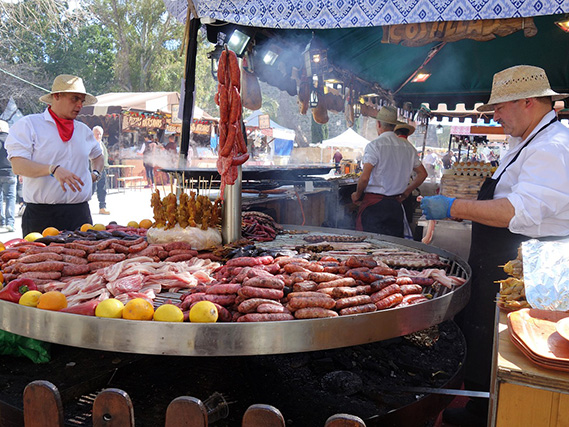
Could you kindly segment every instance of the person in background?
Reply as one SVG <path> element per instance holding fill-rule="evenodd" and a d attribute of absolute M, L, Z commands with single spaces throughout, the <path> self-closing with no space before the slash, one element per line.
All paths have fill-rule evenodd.
<path fill-rule="evenodd" d="M 168 142 L 165 146 L 165 149 L 170 152 L 177 153 L 177 151 L 178 145 L 176 141 L 176 137 L 174 134 L 170 134 L 168 138 Z"/>
<path fill-rule="evenodd" d="M 146 188 L 151 188 L 154 184 L 154 169 L 155 153 L 157 148 L 157 144 L 153 140 L 148 137 L 145 137 L 145 141 L 138 153 L 143 155 L 143 164 L 145 168 L 147 183 Z"/>
<path fill-rule="evenodd" d="M 367 144 L 364 154 L 363 163 L 363 170 L 358 180 L 356 191 L 351 196 L 353 202 L 358 204 L 363 195 L 363 199 L 360 205 L 356 222 L 356 230 L 366 231 L 400 237 L 404 237 L 404 211 L 401 203 L 427 178 L 427 173 L 420 161 L 415 148 L 406 141 L 396 136 L 393 131 L 396 125 L 404 123 L 397 120 L 397 109 L 392 106 L 381 108 L 377 116 L 377 129 L 379 137 Z M 413 171 L 418 175 L 410 182 L 410 178 Z"/>
<path fill-rule="evenodd" d="M 426 154 L 423 159 L 423 164 L 431 181 L 436 178 L 436 172 L 435 168 L 437 161 L 437 157 L 435 153 L 430 149 L 426 149 Z"/>
<path fill-rule="evenodd" d="M 97 198 L 99 202 L 99 214 L 106 215 L 110 215 L 110 211 L 106 210 L 106 206 L 107 184 L 106 186 L 107 177 L 106 170 L 109 165 L 108 158 L 108 151 L 106 146 L 102 139 L 103 135 L 103 128 L 100 126 L 95 126 L 93 129 L 93 133 L 97 141 L 100 145 L 103 153 L 104 162 L 104 166 L 101 172 L 101 178 L 97 181 L 96 186 L 96 190 Z"/>
<path fill-rule="evenodd" d="M 416 188 L 402 203 L 405 212 L 406 228 L 405 236 L 410 238 L 413 236 L 413 232 L 411 226 L 413 223 L 413 216 L 415 211 L 419 204 L 416 197 L 420 195 L 419 188 Z M 412 143 L 408 139 L 409 136 L 413 134 L 415 130 L 414 126 L 407 123 L 403 123 L 395 126 L 394 133 L 400 138 L 406 141 L 412 145 Z M 410 182 L 415 178 L 411 177 Z"/>
<path fill-rule="evenodd" d="M 415 129 L 415 127 L 411 125 L 406 123 L 404 123 L 397 125 L 394 129 L 394 133 L 399 137 L 404 139 L 408 142 L 408 137 L 414 133 Z"/>
<path fill-rule="evenodd" d="M 569 235 L 569 130 L 559 122 L 553 107 L 553 101 L 569 97 L 568 93 L 556 93 L 551 88 L 545 71 L 538 67 L 522 65 L 506 69 L 494 75 L 490 99 L 487 104 L 478 107 L 478 111 L 494 111 L 494 120 L 501 124 L 506 135 L 511 135 L 511 148 L 504 156 L 492 178 L 487 178 L 480 189 L 477 200 L 458 199 L 441 196 L 424 197 L 420 205 L 427 219 L 455 218 L 472 221 L 472 233 L 469 263 L 472 269 L 470 301 L 456 319 L 463 331 L 467 344 L 467 357 L 465 365 L 465 389 L 489 392 L 491 373 L 495 322 L 496 296 L 500 289 L 498 281 L 506 276 L 500 265 L 516 258 L 518 249 L 522 242 L 532 238 L 550 240 Z M 474 425 L 487 426 L 488 400 L 470 400 L 465 408 L 445 409 L 443 421 L 457 425 Z"/>
<path fill-rule="evenodd" d="M 444 169 L 450 169 L 452 165 L 453 161 L 453 155 L 451 151 L 449 150 L 441 159 L 443 166 Z"/>
<path fill-rule="evenodd" d="M 11 164 L 8 158 L 8 154 L 5 147 L 5 143 L 9 132 L 9 124 L 5 121 L 0 119 L 0 188 L 2 196 L 0 200 L 0 226 L 4 227 L 10 232 L 15 231 L 16 196 L 17 178 L 13 172 Z"/>
<path fill-rule="evenodd" d="M 64 74 L 55 78 L 50 93 L 38 98 L 49 106 L 43 113 L 29 115 L 22 118 L 13 125 L 6 141 L 6 148 L 15 174 L 23 176 L 23 193 L 26 206 L 22 219 L 22 229 L 24 237 L 32 232 L 41 232 L 46 228 L 52 226 L 60 230 L 74 230 L 86 223 L 93 223 L 88 202 L 92 195 L 92 185 L 100 179 L 104 163 L 103 153 L 90 128 L 76 119 L 83 105 L 92 105 L 98 101 L 94 96 L 86 92 L 83 80 L 76 76 Z"/>
<path fill-rule="evenodd" d="M 338 148 L 337 148 L 334 154 L 332 159 L 335 165 L 335 174 L 339 174 L 341 173 L 340 164 L 343 158 L 343 156 Z"/>

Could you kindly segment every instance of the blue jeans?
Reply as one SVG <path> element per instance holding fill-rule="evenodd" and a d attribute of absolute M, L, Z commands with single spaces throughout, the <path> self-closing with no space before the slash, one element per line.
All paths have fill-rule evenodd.
<path fill-rule="evenodd" d="M 16 200 L 16 196 L 17 176 L 0 176 L 0 193 L 2 197 L 0 199 L 1 204 L 0 207 L 0 225 L 5 226 L 10 226 L 14 227 L 15 222 Z"/>

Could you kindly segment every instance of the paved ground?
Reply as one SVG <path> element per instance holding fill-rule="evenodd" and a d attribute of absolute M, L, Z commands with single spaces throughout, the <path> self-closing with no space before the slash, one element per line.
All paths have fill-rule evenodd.
<path fill-rule="evenodd" d="M 116 221 L 119 225 L 124 225 L 133 220 L 138 222 L 145 218 L 153 220 L 153 212 L 150 203 L 152 189 L 148 188 L 141 189 L 129 189 L 119 193 L 115 190 L 109 191 L 107 195 L 107 208 L 110 212 L 110 215 L 99 215 L 99 206 L 97 198 L 95 194 L 89 203 L 92 215 L 93 223 L 100 223 L 106 225 L 112 221 Z M 0 227 L 0 242 L 5 242 L 11 239 L 23 237 L 21 227 L 21 217 L 17 216 L 15 222 L 16 231 L 12 232 L 8 232 L 5 228 Z M 165 192 L 161 186 L 160 191 L 162 197 L 169 192 L 171 187 L 167 187 Z"/>

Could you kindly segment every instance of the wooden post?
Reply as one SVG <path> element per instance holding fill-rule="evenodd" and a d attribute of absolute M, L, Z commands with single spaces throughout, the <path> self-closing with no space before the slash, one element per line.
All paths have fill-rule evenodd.
<path fill-rule="evenodd" d="M 167 409 L 166 416 L 165 427 L 208 427 L 208 421 L 207 410 L 204 404 L 197 398 L 186 396 L 182 396 L 173 400 L 169 405 Z"/>
<path fill-rule="evenodd" d="M 249 407 L 243 416 L 242 427 L 264 427 L 268 426 L 275 427 L 285 427 L 285 422 L 283 417 L 279 410 L 271 405 L 261 404 L 254 404 Z"/>
<path fill-rule="evenodd" d="M 64 427 L 64 422 L 63 409 L 59 392 L 55 385 L 47 381 L 40 380 L 32 382 L 25 387 L 23 399 L 24 415 L 24 421 L 25 427 Z"/>
<path fill-rule="evenodd" d="M 93 427 L 134 427 L 134 411 L 132 403 L 127 393 L 119 389 L 113 388 L 109 388 L 101 392 L 96 398 L 93 405 Z"/>

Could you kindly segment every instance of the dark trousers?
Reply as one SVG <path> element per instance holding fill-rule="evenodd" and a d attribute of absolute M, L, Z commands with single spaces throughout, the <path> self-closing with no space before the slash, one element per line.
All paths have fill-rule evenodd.
<path fill-rule="evenodd" d="M 144 164 L 145 170 L 146 172 L 147 182 L 149 185 L 154 184 L 154 167 L 150 164 Z"/>
<path fill-rule="evenodd" d="M 362 212 L 361 217 L 362 225 L 364 231 L 393 236 L 398 237 L 404 237 L 404 231 L 403 210 L 401 204 L 396 200 L 392 198 L 385 198 L 378 202 L 369 206 Z"/>
<path fill-rule="evenodd" d="M 22 220 L 22 231 L 24 236 L 32 232 L 37 232 L 41 233 L 45 228 L 52 226 L 61 231 L 66 230 L 74 230 L 79 229 L 84 223 L 92 223 L 92 219 L 89 207 L 88 202 L 76 204 L 37 204 L 27 203 Z"/>
<path fill-rule="evenodd" d="M 96 190 L 97 198 L 99 202 L 99 208 L 101 209 L 106 208 L 107 180 L 107 176 L 106 171 L 104 168 L 99 179 L 96 184 Z"/>

